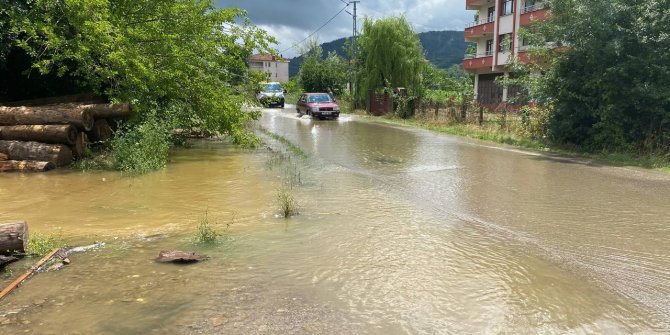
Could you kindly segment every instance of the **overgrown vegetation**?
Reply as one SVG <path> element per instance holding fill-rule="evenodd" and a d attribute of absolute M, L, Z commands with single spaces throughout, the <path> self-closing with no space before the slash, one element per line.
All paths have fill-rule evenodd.
<path fill-rule="evenodd" d="M 54 234 L 32 234 L 29 236 L 27 249 L 26 252 L 33 255 L 40 256 L 44 256 L 54 249 L 59 248 L 67 246 L 60 234 Z"/>
<path fill-rule="evenodd" d="M 535 23 L 525 36 L 533 45 L 533 56 L 540 61 L 522 66 L 520 74 L 526 74 L 521 81 L 527 87 L 532 99 L 538 103 L 549 107 L 551 112 L 548 133 L 550 140 L 557 145 L 577 147 L 590 152 L 623 152 L 643 156 L 651 154 L 664 155 L 670 160 L 670 85 L 667 78 L 670 74 L 670 39 L 667 33 L 670 28 L 670 21 L 667 17 L 668 0 L 639 1 L 607 0 L 576 1 L 572 0 L 549 0 L 552 14 L 548 21 Z"/>
<path fill-rule="evenodd" d="M 258 114 L 246 113 L 241 108 L 247 97 L 244 93 L 256 77 L 249 74 L 246 64 L 248 57 L 254 50 L 267 51 L 272 38 L 248 22 L 245 12 L 236 8 L 215 8 L 212 0 L 156 1 L 150 0 L 128 1 L 94 0 L 10 0 L 0 10 L 0 26 L 2 30 L 0 57 L 0 100 L 36 99 L 41 94 L 90 92 L 103 95 L 114 101 L 132 103 L 137 115 L 121 134 L 128 137 L 112 145 L 115 158 L 124 157 L 113 166 L 126 170 L 144 172 L 164 166 L 166 161 L 165 138 L 166 129 L 198 129 L 230 136 L 234 143 L 252 145 L 259 142 L 246 127 Z M 59 87 L 70 87 L 73 91 L 63 92 Z"/>
<path fill-rule="evenodd" d="M 217 230 L 216 226 L 220 226 L 219 222 L 213 222 L 209 217 L 207 212 L 203 217 L 199 218 L 197 222 L 197 228 L 195 238 L 198 243 L 207 244 L 213 244 L 219 241 L 220 238 L 228 236 L 230 228 L 235 222 L 236 213 L 233 213 L 230 221 L 223 227 L 221 231 Z"/>
<path fill-rule="evenodd" d="M 282 214 L 284 218 L 288 218 L 295 215 L 299 214 L 298 208 L 298 204 L 291 191 L 291 190 L 285 187 L 281 187 L 277 192 L 277 200 Z"/>
<path fill-rule="evenodd" d="M 298 75 L 300 85 L 306 92 L 331 92 L 335 94 L 341 94 L 343 91 L 349 78 L 349 70 L 346 62 L 334 52 L 329 53 L 324 59 L 322 47 L 315 40 L 311 40 L 307 45 L 303 54 L 304 59 Z"/>

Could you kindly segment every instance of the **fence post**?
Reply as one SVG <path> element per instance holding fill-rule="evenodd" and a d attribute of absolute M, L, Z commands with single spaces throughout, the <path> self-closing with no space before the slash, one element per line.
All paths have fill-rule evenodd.
<path fill-rule="evenodd" d="M 479 111 L 479 126 L 481 127 L 483 125 L 484 111 L 484 107 L 482 106 L 480 106 Z"/>

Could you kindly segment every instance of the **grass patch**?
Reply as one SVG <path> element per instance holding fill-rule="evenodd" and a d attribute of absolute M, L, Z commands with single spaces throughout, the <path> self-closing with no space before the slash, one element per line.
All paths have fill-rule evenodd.
<path fill-rule="evenodd" d="M 27 253 L 33 255 L 40 256 L 44 256 L 52 250 L 58 248 L 65 247 L 66 245 L 60 234 L 50 234 L 46 235 L 38 234 L 32 234 L 29 238 L 28 242 Z"/>
<path fill-rule="evenodd" d="M 523 136 L 514 131 L 515 127 L 511 124 L 507 129 L 495 124 L 490 124 L 482 126 L 472 124 L 450 123 L 431 120 L 413 119 L 404 119 L 392 116 L 390 117 L 374 117 L 379 121 L 392 124 L 417 127 L 441 133 L 498 143 L 508 144 L 513 146 L 545 152 L 551 152 L 559 154 L 597 160 L 620 166 L 634 166 L 657 170 L 670 173 L 670 155 L 661 153 L 641 154 L 620 152 L 606 153 L 592 153 L 576 150 L 572 148 L 564 148 L 549 145 L 546 143 Z"/>
<path fill-rule="evenodd" d="M 281 143 L 286 146 L 289 152 L 296 156 L 303 158 L 307 158 L 308 156 L 300 147 L 294 144 L 284 137 L 278 134 L 272 132 L 268 130 L 261 126 L 259 126 L 260 131 L 264 134 Z"/>
<path fill-rule="evenodd" d="M 277 200 L 282 214 L 285 219 L 298 214 L 298 204 L 290 190 L 284 188 L 280 188 L 277 193 Z"/>
<path fill-rule="evenodd" d="M 204 217 L 199 218 L 197 222 L 197 228 L 196 232 L 195 237 L 196 242 L 203 244 L 213 244 L 217 242 L 220 238 L 228 236 L 230 228 L 235 222 L 236 215 L 234 212 L 231 219 L 222 230 L 223 231 L 219 231 L 214 227 L 220 225 L 218 222 L 213 222 L 209 217 L 207 213 L 205 213 Z"/>

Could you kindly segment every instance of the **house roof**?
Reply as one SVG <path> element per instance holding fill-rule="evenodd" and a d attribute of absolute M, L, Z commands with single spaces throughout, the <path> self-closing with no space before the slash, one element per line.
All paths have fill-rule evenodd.
<path fill-rule="evenodd" d="M 286 62 L 290 62 L 282 57 L 278 57 L 270 54 L 255 54 L 251 56 L 250 56 L 249 60 L 252 61 L 269 61 Z"/>

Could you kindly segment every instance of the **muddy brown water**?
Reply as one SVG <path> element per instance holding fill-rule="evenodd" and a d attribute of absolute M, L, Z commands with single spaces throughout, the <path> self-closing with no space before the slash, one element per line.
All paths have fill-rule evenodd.
<path fill-rule="evenodd" d="M 56 171 L 43 174 L 0 174 L 0 221 L 27 219 L 32 233 L 60 234 L 73 246 L 105 241 L 105 248 L 71 256 L 72 263 L 59 271 L 37 274 L 0 303 L 0 334 L 280 334 L 661 334 L 670 332 L 670 178 L 664 174 L 540 155 L 370 121 L 345 115 L 335 122 L 296 118 L 289 106 L 284 110 L 265 110 L 259 125 L 299 146 L 309 157 L 284 159 L 265 148 L 251 151 L 212 141 L 194 142 L 193 148 L 173 151 L 168 169 L 139 177 L 128 177 L 115 173 Z M 184 266 L 156 263 L 152 260 L 165 248 L 195 251 L 211 255 L 210 261 Z M 221 232 L 230 223 L 226 236 L 214 247 L 193 243 L 197 221 L 206 215 Z M 301 214 L 287 220 L 280 217 L 275 195 L 289 180 Z M 12 266 L 14 276 L 31 265 L 26 261 Z M 282 149 L 280 142 L 269 141 L 271 148 Z"/>

